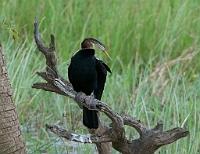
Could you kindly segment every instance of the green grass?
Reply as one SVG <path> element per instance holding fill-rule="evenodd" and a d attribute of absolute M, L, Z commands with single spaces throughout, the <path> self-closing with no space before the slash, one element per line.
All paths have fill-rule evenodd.
<path fill-rule="evenodd" d="M 87 37 L 93 37 L 104 43 L 113 60 L 111 61 L 101 52 L 97 50 L 97 57 L 101 58 L 111 67 L 112 75 L 108 75 L 106 87 L 103 96 L 102 100 L 106 102 L 119 113 L 123 111 L 139 119 L 150 128 L 154 127 L 157 122 L 163 122 L 165 131 L 178 126 L 190 131 L 190 135 L 172 144 L 162 147 L 156 153 L 175 154 L 196 154 L 200 152 L 200 109 L 199 105 L 200 93 L 200 60 L 199 62 L 200 20 L 199 14 L 200 8 L 200 0 L 172 0 L 164 1 L 154 0 L 150 1 L 142 0 L 117 0 L 113 1 L 101 0 L 93 1 L 71 0 L 65 1 L 37 0 L 33 1 L 21 0 L 0 0 L 0 27 L 0 42 L 3 46 L 7 62 L 7 66 L 13 89 L 14 97 L 21 124 L 23 128 L 23 134 L 26 144 L 29 153 L 40 153 L 45 152 L 54 154 L 67 152 L 88 153 L 93 153 L 95 149 L 94 145 L 84 144 L 75 144 L 75 147 L 69 145 L 66 140 L 57 138 L 56 136 L 45 130 L 45 123 L 58 124 L 67 129 L 81 134 L 87 133 L 86 129 L 82 126 L 82 119 L 80 111 L 78 107 L 71 99 L 52 93 L 34 89 L 31 88 L 32 84 L 38 81 L 44 81 L 34 73 L 45 70 L 45 61 L 43 55 L 37 50 L 33 37 L 33 29 L 34 17 L 37 16 L 40 26 L 40 30 L 44 44 L 48 46 L 50 39 L 49 34 L 54 34 L 56 39 L 56 46 L 58 61 L 58 69 L 61 75 L 67 79 L 67 70 L 70 58 L 80 47 L 80 42 Z M 139 136 L 135 131 L 126 126 L 126 133 L 128 138 L 133 138 Z M 187 56 L 181 56 L 188 59 L 180 61 L 178 57 L 186 50 Z M 101 117 L 108 123 L 110 122 L 106 116 Z M 152 74 L 157 68 L 160 74 Z M 166 61 L 169 67 L 163 67 Z M 16 36 L 16 42 L 11 38 Z M 18 30 L 13 32 L 10 28 Z M 21 33 L 17 38 L 17 32 Z M 190 55 L 197 53 L 194 57 Z"/>

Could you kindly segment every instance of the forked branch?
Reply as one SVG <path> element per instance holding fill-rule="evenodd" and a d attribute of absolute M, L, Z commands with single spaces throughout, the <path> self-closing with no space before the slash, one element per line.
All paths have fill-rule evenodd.
<path fill-rule="evenodd" d="M 118 151 L 125 154 L 131 153 L 132 154 L 152 154 L 160 147 L 174 142 L 188 135 L 190 131 L 186 131 L 181 128 L 174 128 L 167 131 L 163 131 L 163 124 L 157 124 L 154 128 L 150 130 L 145 127 L 140 121 L 124 113 L 120 114 L 116 113 L 113 109 L 106 104 L 98 100 L 93 99 L 89 96 L 87 96 L 83 93 L 76 93 L 73 89 L 72 85 L 66 80 L 60 76 L 56 67 L 56 57 L 54 40 L 54 36 L 51 34 L 51 44 L 47 47 L 43 46 L 40 35 L 38 25 L 37 18 L 34 24 L 34 35 L 35 41 L 39 50 L 45 55 L 46 61 L 46 72 L 38 72 L 36 73 L 46 81 L 46 83 L 37 83 L 33 84 L 32 88 L 42 89 L 46 91 L 54 92 L 74 99 L 81 109 L 83 105 L 91 109 L 90 104 L 91 101 L 96 101 L 96 105 L 95 109 L 106 114 L 112 121 L 112 127 L 105 127 L 101 124 L 100 126 L 104 128 L 100 131 L 94 130 L 95 134 L 80 135 L 72 133 L 58 126 L 47 124 L 46 123 L 46 127 L 51 131 L 59 136 L 67 139 L 73 141 L 85 143 L 94 143 L 97 145 L 99 153 L 112 153 L 108 145 L 108 149 L 101 147 L 104 143 L 112 142 L 112 147 Z M 139 138 L 131 141 L 126 138 L 125 135 L 124 125 L 132 127 L 140 134 Z"/>

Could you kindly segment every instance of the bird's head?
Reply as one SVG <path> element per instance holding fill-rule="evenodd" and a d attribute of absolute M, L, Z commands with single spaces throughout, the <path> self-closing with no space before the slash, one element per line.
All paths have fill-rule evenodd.
<path fill-rule="evenodd" d="M 97 40 L 93 38 L 86 38 L 86 40 L 85 38 L 81 44 L 81 48 L 84 49 L 94 49 L 94 44 L 96 44 L 100 50 L 101 50 L 112 60 L 108 53 L 106 52 L 105 47 L 102 43 Z"/>

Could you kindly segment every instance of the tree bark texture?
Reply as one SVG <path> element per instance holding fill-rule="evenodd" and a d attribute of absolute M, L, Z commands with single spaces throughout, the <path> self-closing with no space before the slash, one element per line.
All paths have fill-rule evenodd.
<path fill-rule="evenodd" d="M 3 50 L 1 44 L 0 46 L 0 153 L 7 154 L 26 154 L 26 150 L 21 131 L 17 113 L 16 112 L 16 108 L 13 100 L 11 83 L 10 82 L 7 71 L 6 66 Z"/>

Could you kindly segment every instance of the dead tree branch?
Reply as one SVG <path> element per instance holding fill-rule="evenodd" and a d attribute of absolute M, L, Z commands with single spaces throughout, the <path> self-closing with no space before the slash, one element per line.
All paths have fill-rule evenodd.
<path fill-rule="evenodd" d="M 106 144 L 110 141 L 112 143 L 112 147 L 118 151 L 124 154 L 152 154 L 160 147 L 174 142 L 181 138 L 186 137 L 189 133 L 189 131 L 184 130 L 181 128 L 174 128 L 167 131 L 163 131 L 163 124 L 157 124 L 154 128 L 150 130 L 145 127 L 140 121 L 124 113 L 120 114 L 116 113 L 113 109 L 103 102 L 98 100 L 92 99 L 94 97 L 87 96 L 83 93 L 76 93 L 73 89 L 71 84 L 60 76 L 56 67 L 56 57 L 54 40 L 54 36 L 51 34 L 51 42 L 49 48 L 43 46 L 39 32 L 37 20 L 37 18 L 34 24 L 34 35 L 35 41 L 39 50 L 45 55 L 46 61 L 46 72 L 37 72 L 37 76 L 38 75 L 48 82 L 44 83 L 37 83 L 33 84 L 32 88 L 42 89 L 46 91 L 54 92 L 74 99 L 81 109 L 83 105 L 91 109 L 90 104 L 91 101 L 96 101 L 96 106 L 94 109 L 104 113 L 112 120 L 112 127 L 105 126 L 101 123 L 100 128 L 94 131 L 92 130 L 88 130 L 93 134 L 83 135 L 75 134 L 68 131 L 64 129 L 54 125 L 46 124 L 46 127 L 51 131 L 59 136 L 67 139 L 73 141 L 85 143 L 96 143 L 99 153 L 112 153 L 111 151 L 110 144 Z M 124 125 L 132 127 L 140 134 L 139 138 L 131 141 L 126 138 L 125 134 Z"/>

